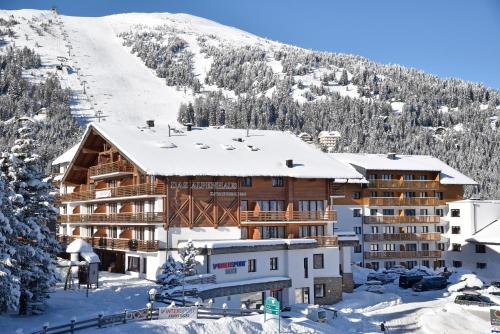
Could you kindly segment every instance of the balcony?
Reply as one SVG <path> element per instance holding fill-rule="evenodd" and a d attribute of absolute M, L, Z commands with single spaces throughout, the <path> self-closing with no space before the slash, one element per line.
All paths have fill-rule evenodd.
<path fill-rule="evenodd" d="M 364 259 L 396 259 L 417 258 L 441 258 L 442 252 L 438 250 L 434 250 L 432 251 L 378 251 L 364 252 Z"/>
<path fill-rule="evenodd" d="M 136 185 L 108 188 L 96 189 L 88 191 L 83 191 L 70 193 L 61 195 L 61 201 L 65 202 L 78 201 L 84 201 L 97 199 L 127 197 L 136 196 L 159 195 L 165 194 L 165 189 L 164 185 L 157 185 L 139 184 L 141 185 Z"/>
<path fill-rule="evenodd" d="M 317 245 L 321 247 L 334 247 L 338 246 L 338 240 L 337 236 L 312 236 L 310 237 L 304 237 L 307 239 L 314 239 L 317 241 Z"/>
<path fill-rule="evenodd" d="M 420 223 L 427 224 L 440 223 L 440 216 L 434 215 L 421 215 L 417 216 L 364 216 L 364 224 L 409 224 Z"/>
<path fill-rule="evenodd" d="M 364 242 L 383 241 L 439 241 L 441 238 L 441 233 L 434 232 L 430 233 L 411 233 L 383 234 L 364 234 Z"/>
<path fill-rule="evenodd" d="M 324 222 L 331 221 L 337 221 L 336 211 L 328 211 L 257 211 L 240 211 L 241 222 L 305 222 L 320 221 Z"/>
<path fill-rule="evenodd" d="M 395 197 L 370 197 L 369 200 L 369 205 L 374 206 L 434 206 L 439 205 L 439 199 L 436 197 L 413 197 L 409 198 Z"/>
<path fill-rule="evenodd" d="M 439 189 L 439 181 L 421 180 L 387 180 L 378 179 L 374 180 L 370 180 L 368 186 L 369 188 L 386 189 L 402 189 L 423 190 L 435 190 Z"/>
<path fill-rule="evenodd" d="M 74 240 L 80 238 L 87 242 L 94 248 L 113 250 L 124 250 L 150 252 L 155 252 L 159 250 L 159 240 L 148 240 L 126 239 L 113 238 L 95 237 L 66 236 L 60 235 L 59 240 L 61 244 L 65 244 L 69 243 Z"/>
<path fill-rule="evenodd" d="M 163 212 L 143 212 L 139 213 L 116 213 L 112 214 L 102 213 L 85 214 L 81 214 L 59 215 L 59 223 L 104 223 L 108 224 L 113 223 L 129 223 L 133 224 L 142 223 L 163 223 L 165 220 L 165 216 Z"/>
<path fill-rule="evenodd" d="M 89 168 L 89 177 L 94 178 L 101 178 L 110 175 L 125 175 L 132 174 L 134 169 L 131 164 L 124 160 L 120 160 L 120 161 L 93 166 Z"/>

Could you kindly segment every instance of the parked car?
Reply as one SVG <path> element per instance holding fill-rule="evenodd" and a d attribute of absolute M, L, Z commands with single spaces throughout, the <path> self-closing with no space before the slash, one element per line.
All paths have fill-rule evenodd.
<path fill-rule="evenodd" d="M 412 287 L 414 291 L 420 291 L 437 290 L 441 289 L 446 288 L 448 283 L 446 278 L 442 276 L 426 276 L 428 277 L 423 277 L 419 282 L 415 283 Z"/>
<path fill-rule="evenodd" d="M 326 322 L 327 320 L 327 315 L 326 310 L 321 307 L 317 305 L 299 304 L 293 304 L 295 305 L 291 305 L 290 310 L 293 312 L 301 313 L 309 319 L 316 322 Z"/>
<path fill-rule="evenodd" d="M 407 272 L 408 271 L 404 266 L 400 265 L 396 265 L 384 271 L 384 273 L 388 273 L 403 274 Z"/>
<path fill-rule="evenodd" d="M 480 295 L 479 293 L 475 294 L 471 293 L 466 293 L 459 295 L 456 297 L 454 302 L 457 304 L 466 305 L 473 305 L 483 307 L 487 307 L 496 306 L 497 304 L 491 301 L 488 297 Z"/>
<path fill-rule="evenodd" d="M 406 289 L 409 288 L 413 287 L 414 284 L 421 281 L 422 280 L 424 276 L 420 274 L 404 274 L 406 275 L 401 275 L 399 279 L 399 287 Z"/>
<path fill-rule="evenodd" d="M 494 281 L 489 285 L 496 287 L 496 288 L 500 288 L 500 282 L 498 281 Z"/>
<path fill-rule="evenodd" d="M 387 284 L 392 282 L 396 279 L 395 278 L 390 276 L 383 273 L 370 273 L 367 277 L 367 281 L 379 281 L 383 283 L 381 284 Z"/>

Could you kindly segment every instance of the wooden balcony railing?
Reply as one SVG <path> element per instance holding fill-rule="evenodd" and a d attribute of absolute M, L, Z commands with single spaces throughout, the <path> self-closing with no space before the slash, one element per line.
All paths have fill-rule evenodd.
<path fill-rule="evenodd" d="M 427 190 L 432 190 L 439 189 L 439 181 L 423 180 L 387 180 L 378 179 L 374 180 L 370 180 L 368 186 L 369 188 L 388 189 L 406 189 Z"/>
<path fill-rule="evenodd" d="M 369 200 L 369 205 L 376 206 L 434 206 L 439 204 L 439 199 L 436 197 L 427 197 L 423 198 L 419 197 L 406 198 L 396 197 L 370 197 Z"/>
<path fill-rule="evenodd" d="M 124 160 L 120 160 L 120 161 L 109 163 L 96 165 L 89 168 L 89 175 L 90 177 L 108 174 L 121 172 L 125 172 L 132 173 L 133 171 L 133 167 L 131 164 Z"/>
<path fill-rule="evenodd" d="M 83 191 L 70 193 L 61 195 L 61 200 L 66 202 L 71 201 L 81 201 L 105 198 L 125 197 L 147 195 L 160 195 L 165 194 L 165 188 L 163 184 L 155 185 L 141 184 L 139 185 L 123 186 L 119 187 L 109 188 L 96 189 L 89 191 Z"/>
<path fill-rule="evenodd" d="M 431 251 L 376 251 L 364 252 L 364 259 L 386 259 L 419 258 L 441 258 L 442 252 L 438 250 L 433 250 Z"/>
<path fill-rule="evenodd" d="M 123 223 L 160 223 L 164 222 L 165 215 L 161 212 L 144 212 L 140 213 L 123 213 L 109 214 L 105 213 L 83 214 L 59 215 L 59 222 L 64 223 L 112 223 L 116 222 Z"/>
<path fill-rule="evenodd" d="M 67 244 L 76 239 L 80 238 L 87 242 L 94 248 L 106 249 L 115 250 L 130 250 L 135 251 L 154 252 L 159 250 L 159 240 L 145 240 L 129 239 L 117 238 L 95 237 L 91 237 L 69 236 L 59 235 L 58 238 L 61 244 Z"/>
<path fill-rule="evenodd" d="M 338 240 L 337 236 L 312 236 L 308 237 L 304 237 L 307 239 L 314 239 L 317 241 L 317 245 L 320 246 L 338 246 Z"/>
<path fill-rule="evenodd" d="M 368 242 L 377 241 L 419 241 L 439 241 L 441 238 L 441 233 L 435 232 L 429 233 L 406 233 L 384 234 L 364 234 L 364 241 Z"/>
<path fill-rule="evenodd" d="M 285 211 L 261 211 L 257 212 L 251 211 L 241 211 L 240 213 L 241 221 L 246 222 L 271 222 L 276 221 L 285 222 L 292 221 L 290 222 L 309 221 L 337 221 L 336 211 L 295 211 L 291 212 Z"/>
<path fill-rule="evenodd" d="M 417 223 L 440 223 L 440 216 L 436 215 L 421 215 L 417 216 L 364 216 L 364 223 L 369 224 L 385 224 L 412 223 L 410 224 Z"/>

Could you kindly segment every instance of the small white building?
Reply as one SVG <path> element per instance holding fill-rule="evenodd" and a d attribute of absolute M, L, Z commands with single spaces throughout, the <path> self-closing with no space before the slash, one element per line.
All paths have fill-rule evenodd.
<path fill-rule="evenodd" d="M 445 255 L 445 264 L 454 268 L 461 268 L 472 271 L 481 277 L 490 280 L 500 280 L 500 200 L 470 200 L 457 201 L 448 203 L 449 209 L 446 219 L 450 222 L 448 228 L 446 235 L 449 239 L 449 245 Z"/>

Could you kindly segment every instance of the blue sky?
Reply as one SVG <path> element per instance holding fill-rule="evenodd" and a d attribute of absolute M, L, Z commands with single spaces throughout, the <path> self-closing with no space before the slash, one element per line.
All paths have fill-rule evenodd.
<path fill-rule="evenodd" d="M 396 63 L 424 70 L 442 77 L 455 77 L 484 83 L 488 86 L 500 89 L 500 1 L 494 0 L 313 0 L 222 0 L 218 1 L 198 0 L 70 0 L 63 1 L 26 0 L 0 0 L 0 9 L 47 8 L 56 4 L 60 13 L 68 15 L 97 16 L 125 12 L 183 12 L 203 17 L 253 33 L 260 36 L 310 49 L 350 53 L 364 56 L 381 63 Z"/>

